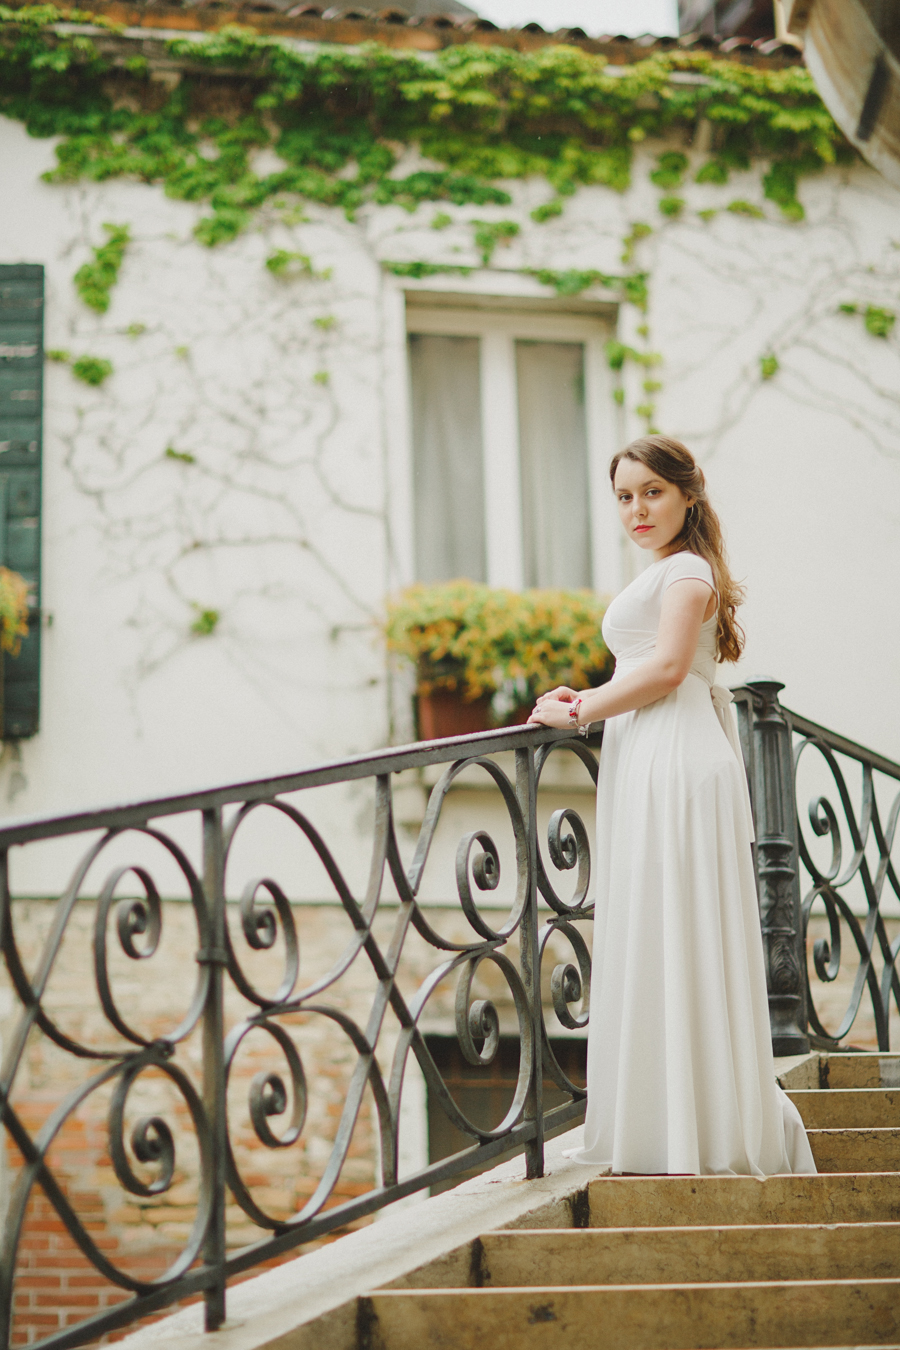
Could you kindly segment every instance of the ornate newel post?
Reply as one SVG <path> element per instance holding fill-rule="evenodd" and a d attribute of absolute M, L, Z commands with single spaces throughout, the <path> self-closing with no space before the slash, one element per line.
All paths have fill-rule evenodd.
<path fill-rule="evenodd" d="M 804 972 L 805 955 L 800 912 L 799 864 L 791 730 L 777 697 L 783 683 L 761 679 L 747 682 L 752 698 L 738 701 L 742 743 L 747 760 L 756 831 L 755 859 L 762 935 L 765 957 L 773 1049 L 776 1056 L 799 1054 L 809 1051 Z"/>

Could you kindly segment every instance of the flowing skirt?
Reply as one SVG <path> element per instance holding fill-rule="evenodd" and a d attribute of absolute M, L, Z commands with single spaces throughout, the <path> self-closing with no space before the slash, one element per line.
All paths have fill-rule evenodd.
<path fill-rule="evenodd" d="M 816 1169 L 799 1113 L 775 1082 L 761 933 L 750 841 L 752 828 L 744 772 L 715 712 L 707 682 L 692 673 L 670 695 L 642 709 L 608 720 L 604 733 L 597 797 L 597 887 L 588 1061 L 588 1100 L 584 1149 L 575 1154 L 580 1162 L 609 1166 L 614 1174 L 740 1174 L 813 1173 Z"/>

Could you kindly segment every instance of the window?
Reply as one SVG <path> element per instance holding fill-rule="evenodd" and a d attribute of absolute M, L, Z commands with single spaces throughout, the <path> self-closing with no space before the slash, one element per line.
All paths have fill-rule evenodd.
<path fill-rule="evenodd" d="M 427 304 L 421 293 L 408 295 L 407 320 L 411 393 L 415 562 L 417 579 L 428 582 L 462 577 L 510 588 L 615 586 L 603 562 L 606 509 L 599 501 L 613 440 L 603 347 L 611 332 L 603 315 L 579 315 L 510 308 L 479 309 Z"/>
<path fill-rule="evenodd" d="M 495 1059 L 489 1066 L 474 1067 L 463 1057 L 456 1036 L 425 1034 L 425 1042 L 452 1097 L 462 1112 L 476 1125 L 486 1129 L 496 1128 L 514 1100 L 521 1046 L 519 1036 L 502 1035 Z M 435 1163 L 473 1145 L 476 1141 L 453 1125 L 429 1091 L 427 1099 L 428 1163 Z M 586 1037 L 554 1037 L 551 1042 L 553 1052 L 561 1068 L 573 1083 L 583 1087 L 586 1077 Z M 545 1077 L 542 1085 L 543 1111 L 547 1111 L 572 1100 L 550 1077 Z M 460 1184 L 464 1180 L 497 1165 L 504 1157 L 496 1157 L 431 1188 L 432 1195 Z"/>
<path fill-rule="evenodd" d="M 418 580 L 429 582 L 465 576 L 478 581 L 487 580 L 485 536 L 479 345 L 478 338 L 410 333 L 409 344 L 415 446 L 414 491 L 416 522 L 416 556 Z"/>
<path fill-rule="evenodd" d="M 39 705 L 40 609 L 40 528 L 43 341 L 43 267 L 39 265 L 0 265 L 0 563 L 22 574 L 29 584 L 31 600 L 29 631 L 17 658 L 3 654 L 2 739 L 29 737 L 38 731 Z"/>

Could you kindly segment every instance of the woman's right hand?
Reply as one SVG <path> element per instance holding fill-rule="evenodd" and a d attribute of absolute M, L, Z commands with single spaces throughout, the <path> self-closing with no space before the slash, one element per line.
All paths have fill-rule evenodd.
<path fill-rule="evenodd" d="M 565 686 L 560 686 L 538 697 L 537 702 L 538 706 L 545 699 L 558 701 L 566 703 L 573 702 L 579 695 L 577 691 Z"/>
<path fill-rule="evenodd" d="M 528 720 L 529 724 L 537 724 L 565 726 L 567 721 L 558 705 L 570 704 L 579 696 L 577 692 L 566 686 L 560 686 L 537 697 L 536 704 Z M 554 704 L 556 708 L 554 713 Z"/>

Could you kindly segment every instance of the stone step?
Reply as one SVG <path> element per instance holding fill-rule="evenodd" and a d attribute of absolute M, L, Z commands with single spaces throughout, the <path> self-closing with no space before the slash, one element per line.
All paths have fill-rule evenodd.
<path fill-rule="evenodd" d="M 818 1171 L 824 1173 L 880 1173 L 900 1170 L 900 1128 L 871 1128 L 867 1129 L 812 1129 L 807 1132 Z"/>
<path fill-rule="evenodd" d="M 900 1052 L 888 1053 L 857 1053 L 822 1055 L 820 1073 L 823 1085 L 831 1089 L 900 1088 Z"/>
<path fill-rule="evenodd" d="M 828 1280 L 839 1274 L 842 1279 L 887 1279 L 900 1277 L 900 1224 L 768 1225 L 622 1229 L 504 1230 L 483 1234 L 471 1268 L 482 1285 L 493 1287 L 715 1283 L 749 1281 Z"/>
<path fill-rule="evenodd" d="M 746 1283 L 683 1284 L 678 1286 L 534 1287 L 526 1289 L 398 1290 L 375 1291 L 360 1300 L 358 1323 L 365 1343 L 378 1350 L 447 1350 L 451 1347 L 490 1346 L 490 1350 L 627 1350 L 694 1350 L 703 1346 L 721 1350 L 769 1350 L 773 1347 L 883 1346 L 900 1341 L 900 1279 Z"/>
<path fill-rule="evenodd" d="M 829 1089 L 825 1090 L 794 1090 L 787 1094 L 797 1107 L 807 1129 L 900 1127 L 900 1089 Z"/>
<path fill-rule="evenodd" d="M 600 1228 L 661 1227 L 675 1222 L 680 1226 L 900 1222 L 900 1173 L 800 1176 L 774 1176 L 761 1180 L 750 1177 L 603 1177 L 588 1183 L 589 1225 Z"/>

